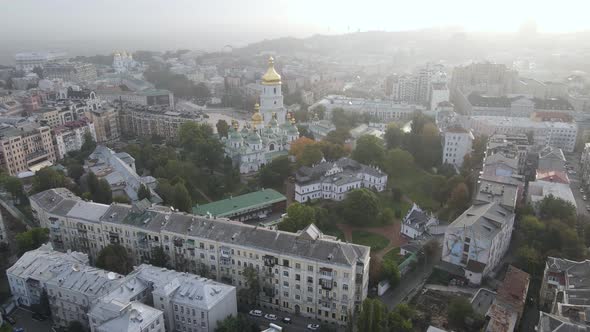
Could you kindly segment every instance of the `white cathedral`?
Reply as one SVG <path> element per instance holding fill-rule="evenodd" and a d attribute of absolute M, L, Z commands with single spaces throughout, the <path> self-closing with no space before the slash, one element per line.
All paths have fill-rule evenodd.
<path fill-rule="evenodd" d="M 274 59 L 270 57 L 268 63 L 268 69 L 262 77 L 262 91 L 260 97 L 260 104 L 256 104 L 250 123 L 246 125 L 240 130 L 237 122 L 233 122 L 227 137 L 222 139 L 225 146 L 225 152 L 235 163 L 239 165 L 240 173 L 244 174 L 258 171 L 263 166 L 278 156 L 287 155 L 290 148 L 290 143 L 299 138 L 299 133 L 295 123 L 295 119 L 288 114 L 283 104 L 283 98 L 281 88 L 281 77 L 274 68 Z"/>
<path fill-rule="evenodd" d="M 113 69 L 118 73 L 123 73 L 129 71 L 133 69 L 137 66 L 137 62 L 133 58 L 131 54 L 125 51 L 121 52 L 115 52 L 113 55 Z"/>

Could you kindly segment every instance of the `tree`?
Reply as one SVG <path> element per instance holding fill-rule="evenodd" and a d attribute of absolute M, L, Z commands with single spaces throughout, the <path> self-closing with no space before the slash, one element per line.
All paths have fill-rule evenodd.
<path fill-rule="evenodd" d="M 287 211 L 287 215 L 283 221 L 277 226 L 281 230 L 292 232 L 296 232 L 303 229 L 312 223 L 315 223 L 315 210 L 313 207 L 305 205 L 298 203 L 293 203 L 288 207 Z"/>
<path fill-rule="evenodd" d="M 459 212 L 463 212 L 467 208 L 470 199 L 469 195 L 469 191 L 465 183 L 458 183 L 453 190 L 449 199 L 447 203 L 452 210 Z"/>
<path fill-rule="evenodd" d="M 260 331 L 260 330 L 257 324 L 249 319 L 248 317 L 242 314 L 238 314 L 235 318 L 232 314 L 221 321 L 218 321 L 217 326 L 215 329 L 215 332 L 256 332 Z"/>
<path fill-rule="evenodd" d="M 39 303 L 33 305 L 34 309 L 33 310 L 38 313 L 49 316 L 51 315 L 51 311 L 50 304 L 47 292 L 44 288 L 39 299 Z"/>
<path fill-rule="evenodd" d="M 43 68 L 39 66 L 35 66 L 32 70 L 33 73 L 38 74 L 36 75 L 40 78 L 38 79 L 43 79 L 44 77 L 44 73 Z"/>
<path fill-rule="evenodd" d="M 464 329 L 468 328 L 468 319 L 476 320 L 480 319 L 477 314 L 472 307 L 470 302 L 466 298 L 462 297 L 457 297 L 452 299 L 449 305 L 447 312 L 448 319 L 450 324 L 454 327 L 460 329 Z"/>
<path fill-rule="evenodd" d="M 571 203 L 559 198 L 554 197 L 553 195 L 549 195 L 542 200 L 539 204 L 539 214 L 542 219 L 555 219 L 562 220 L 566 222 L 571 225 L 575 222 L 576 212 L 575 207 Z"/>
<path fill-rule="evenodd" d="M 118 196 L 114 196 L 112 200 L 114 203 L 129 204 L 131 203 L 130 199 L 126 196 L 120 195 L 116 195 Z"/>
<path fill-rule="evenodd" d="M 378 216 L 378 220 L 379 224 L 384 225 L 391 223 L 394 220 L 395 216 L 395 212 L 390 208 L 383 208 L 385 209 L 381 210 Z"/>
<path fill-rule="evenodd" d="M 151 197 L 151 192 L 149 188 L 146 185 L 142 184 L 141 184 L 138 191 L 138 200 L 148 199 L 148 201 Z"/>
<path fill-rule="evenodd" d="M 68 324 L 67 331 L 68 332 L 86 332 L 86 330 L 84 326 L 81 322 L 77 321 L 72 321 Z"/>
<path fill-rule="evenodd" d="M 297 159 L 301 158 L 301 156 L 306 146 L 316 144 L 316 142 L 312 139 L 305 137 L 301 137 L 290 143 L 290 147 L 289 154 L 294 156 Z"/>
<path fill-rule="evenodd" d="M 407 151 L 398 148 L 387 151 L 385 156 L 384 169 L 390 176 L 395 176 L 400 174 L 404 174 L 414 168 L 414 157 Z"/>
<path fill-rule="evenodd" d="M 112 201 L 112 192 L 109 184 L 107 180 L 105 179 L 101 179 L 98 181 L 98 185 L 95 192 L 91 194 L 93 194 L 93 200 L 96 202 L 106 204 L 110 204 Z"/>
<path fill-rule="evenodd" d="M 229 126 L 227 122 L 223 119 L 219 119 L 216 125 L 217 132 L 220 138 L 221 137 L 228 137 Z"/>
<path fill-rule="evenodd" d="M 76 162 L 71 162 L 67 167 L 67 173 L 69 177 L 73 179 L 78 184 L 80 179 L 83 174 L 84 174 L 84 170 L 82 165 Z"/>
<path fill-rule="evenodd" d="M 383 165 L 384 158 L 385 154 L 385 149 L 383 143 L 381 139 L 371 135 L 364 135 L 359 138 L 356 143 L 356 147 L 353 151 L 351 157 L 355 160 L 363 164 L 370 165 Z"/>
<path fill-rule="evenodd" d="M 248 266 L 243 269 L 242 274 L 246 281 L 246 287 L 248 287 L 244 289 L 243 295 L 245 295 L 247 299 L 253 299 L 257 303 L 261 289 L 261 286 L 259 278 L 258 272 L 255 268 Z"/>
<path fill-rule="evenodd" d="M 50 167 L 46 167 L 36 172 L 33 181 L 34 192 L 39 192 L 54 188 L 67 187 L 67 181 L 63 173 L 57 171 Z"/>
<path fill-rule="evenodd" d="M 334 130 L 329 132 L 324 139 L 324 140 L 334 144 L 344 145 L 347 140 L 351 138 L 351 136 L 349 130 L 350 129 L 338 128 Z"/>
<path fill-rule="evenodd" d="M 84 141 L 79 153 L 79 157 L 78 160 L 81 161 L 85 160 L 96 148 L 96 143 L 93 137 L 90 132 L 86 132 L 84 135 Z"/>
<path fill-rule="evenodd" d="M 88 190 L 91 194 L 96 192 L 98 188 L 99 184 L 98 178 L 97 177 L 93 172 L 89 172 L 86 177 L 86 185 Z"/>
<path fill-rule="evenodd" d="M 288 178 L 291 173 L 291 164 L 287 156 L 281 156 L 274 159 L 268 164 L 262 167 L 259 173 L 259 180 L 262 187 L 269 188 L 281 188 L 286 179 Z"/>
<path fill-rule="evenodd" d="M 35 227 L 27 231 L 16 235 L 16 242 L 20 255 L 28 251 L 37 249 L 43 244 L 47 242 L 49 238 L 49 230 L 46 228 Z"/>
<path fill-rule="evenodd" d="M 363 301 L 360 312 L 358 315 L 357 326 L 358 331 L 369 332 L 379 332 L 383 331 L 387 324 L 386 320 L 386 316 L 387 310 L 385 305 L 378 299 L 367 298 Z"/>
<path fill-rule="evenodd" d="M 173 187 L 173 207 L 179 210 L 184 212 L 191 213 L 192 211 L 192 200 L 188 191 L 183 183 L 179 182 Z"/>
<path fill-rule="evenodd" d="M 402 145 L 403 141 L 403 138 L 405 134 L 399 127 L 398 125 L 394 123 L 390 123 L 385 133 L 384 138 L 386 145 L 387 149 L 391 149 L 398 148 Z"/>
<path fill-rule="evenodd" d="M 330 161 L 334 161 L 346 156 L 350 153 L 350 147 L 339 144 L 335 144 L 328 141 L 321 141 L 318 143 L 321 149 L 323 155 L 326 160 Z"/>
<path fill-rule="evenodd" d="M 348 223 L 355 225 L 363 225 L 375 223 L 379 212 L 379 201 L 377 195 L 371 190 L 363 188 L 364 189 L 358 189 L 352 190 L 340 204 L 342 216 Z"/>
<path fill-rule="evenodd" d="M 178 135 L 180 144 L 186 154 L 199 166 L 203 166 L 208 168 L 212 171 L 216 166 L 220 165 L 223 159 L 223 147 L 218 138 L 214 135 L 211 127 L 206 123 L 198 123 L 190 121 L 181 124 Z"/>
<path fill-rule="evenodd" d="M 412 320 L 415 316 L 415 312 L 407 303 L 402 303 L 397 306 L 388 314 L 387 319 L 388 331 L 393 332 L 410 332 L 414 331 L 413 327 Z"/>
<path fill-rule="evenodd" d="M 22 182 L 18 178 L 14 177 L 8 177 L 3 181 L 4 187 L 11 195 L 12 200 L 16 202 L 18 199 L 24 195 L 24 191 Z"/>
<path fill-rule="evenodd" d="M 297 159 L 297 164 L 299 167 L 304 166 L 311 166 L 318 163 L 322 160 L 323 156 L 321 148 L 318 144 L 311 144 L 304 147 L 302 152 L 300 158 Z"/>
<path fill-rule="evenodd" d="M 125 275 L 131 271 L 131 266 L 129 262 L 128 254 L 126 248 L 118 244 L 110 244 L 102 249 L 99 253 L 96 262 L 96 267 L 104 269 L 109 271 L 113 271 L 117 273 Z"/>
<path fill-rule="evenodd" d="M 397 286 L 401 278 L 399 269 L 397 263 L 393 260 L 389 259 L 385 259 L 382 264 L 383 266 L 383 273 L 385 277 L 389 282 L 390 286 L 393 288 Z"/>
<path fill-rule="evenodd" d="M 155 266 L 162 267 L 164 268 L 168 266 L 168 260 L 169 260 L 167 255 L 162 247 L 163 246 L 157 246 L 152 249 L 150 264 Z"/>

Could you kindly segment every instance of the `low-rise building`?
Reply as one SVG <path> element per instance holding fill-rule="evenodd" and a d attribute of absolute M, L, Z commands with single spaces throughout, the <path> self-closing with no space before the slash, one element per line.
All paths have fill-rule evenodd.
<path fill-rule="evenodd" d="M 193 214 L 204 216 L 221 217 L 243 222 L 244 221 L 264 219 L 272 214 L 283 214 L 286 209 L 287 197 L 272 189 L 262 189 L 262 190 L 241 195 L 202 205 L 196 205 L 193 209 Z"/>
<path fill-rule="evenodd" d="M 132 264 L 138 265 L 151 259 L 154 248 L 161 247 L 169 258 L 168 263 L 176 269 L 210 277 L 241 288 L 248 287 L 243 271 L 247 267 L 256 270 L 262 287 L 258 298 L 261 305 L 310 318 L 344 325 L 349 318 L 349 314 L 359 309 L 362 302 L 367 297 L 370 254 L 369 247 L 339 241 L 334 237 L 324 235 L 316 226 L 311 225 L 297 233 L 272 230 L 228 220 L 224 218 L 208 218 L 172 211 L 168 208 L 118 204 L 106 205 L 83 201 L 64 188 L 48 190 L 31 196 L 31 207 L 34 218 L 39 221 L 41 226 L 49 228 L 51 242 L 59 244 L 62 250 L 81 248 L 95 260 L 99 250 L 112 243 L 118 243 L 126 248 Z"/>
<path fill-rule="evenodd" d="M 172 92 L 164 89 L 148 89 L 136 91 L 123 90 L 119 87 L 110 87 L 108 88 L 102 88 L 96 90 L 97 95 L 103 100 L 113 103 L 122 102 L 128 102 L 139 105 L 148 106 L 164 106 L 174 110 L 174 96 Z"/>
<path fill-rule="evenodd" d="M 378 168 L 361 164 L 349 158 L 342 158 L 334 162 L 329 162 L 325 161 L 311 167 L 303 166 L 296 172 L 295 185 L 295 200 L 301 203 L 316 199 L 327 199 L 340 201 L 344 199 L 349 191 L 361 188 L 369 188 L 380 192 L 384 190 L 387 184 L 387 174 Z"/>
<path fill-rule="evenodd" d="M 401 235 L 405 236 L 411 239 L 416 239 L 421 237 L 427 232 L 429 227 L 434 225 L 438 225 L 439 222 L 432 213 L 428 213 L 424 211 L 418 206 L 414 203 L 412 207 L 404 217 L 401 223 L 401 227 L 400 231 Z"/>
<path fill-rule="evenodd" d="M 132 201 L 138 201 L 138 193 L 142 185 L 146 187 L 150 192 L 151 196 L 149 200 L 154 203 L 160 203 L 163 201 L 155 191 L 157 185 L 157 181 L 154 177 L 148 176 L 142 177 L 137 174 L 135 166 L 135 159 L 127 153 L 123 152 L 117 153 L 107 147 L 99 144 L 94 151 L 87 159 L 84 166 L 85 170 L 92 172 L 99 178 L 103 178 L 109 183 L 113 197 L 120 196 L 128 197 Z"/>
<path fill-rule="evenodd" d="M 485 329 L 486 332 L 513 332 L 518 326 L 526 305 L 528 288 L 530 283 L 530 275 L 523 271 L 510 265 L 503 281 L 498 288 L 495 299 L 486 314 L 488 319 Z"/>
<path fill-rule="evenodd" d="M 342 109 L 345 111 L 360 114 L 369 114 L 380 121 L 385 122 L 407 120 L 411 120 L 417 111 L 424 111 L 427 109 L 421 105 L 401 103 L 391 100 L 374 100 L 362 98 L 356 98 L 339 95 L 329 95 L 309 107 L 309 111 L 314 111 L 317 107 L 322 106 L 326 108 L 325 119 L 331 119 L 333 110 L 337 108 Z"/>

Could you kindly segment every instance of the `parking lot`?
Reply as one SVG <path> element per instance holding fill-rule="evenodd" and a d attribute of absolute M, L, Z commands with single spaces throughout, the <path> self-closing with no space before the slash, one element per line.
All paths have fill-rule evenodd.
<path fill-rule="evenodd" d="M 49 319 L 43 321 L 39 321 L 32 319 L 32 313 L 22 308 L 17 308 L 13 313 L 8 315 L 16 320 L 14 327 L 17 328 L 24 328 L 24 332 L 48 332 L 52 331 L 51 327 L 53 322 Z"/>

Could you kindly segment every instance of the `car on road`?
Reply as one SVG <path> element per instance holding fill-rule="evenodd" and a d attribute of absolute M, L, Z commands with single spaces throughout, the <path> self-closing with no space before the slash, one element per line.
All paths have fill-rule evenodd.
<path fill-rule="evenodd" d="M 589 211 L 590 211 L 590 205 L 586 205 L 586 210 Z"/>
<path fill-rule="evenodd" d="M 580 193 L 584 193 L 584 189 L 582 188 L 580 188 Z"/>
<path fill-rule="evenodd" d="M 314 331 L 319 329 L 321 327 L 317 324 L 308 324 L 307 327 L 308 330 L 310 330 Z"/>
<path fill-rule="evenodd" d="M 264 319 L 265 317 L 266 319 L 274 321 L 277 320 L 278 317 L 276 315 L 272 314 L 268 314 L 264 315 Z"/>
<path fill-rule="evenodd" d="M 261 317 L 263 316 L 263 312 L 260 310 L 251 310 L 249 313 L 249 315 L 257 317 Z"/>
<path fill-rule="evenodd" d="M 287 317 L 284 317 L 282 320 L 282 322 L 287 324 L 291 324 L 292 322 L 291 318 Z"/>
<path fill-rule="evenodd" d="M 12 317 L 4 315 L 3 314 L 3 319 L 9 323 L 9 324 L 14 325 L 16 324 L 16 320 Z"/>
<path fill-rule="evenodd" d="M 47 319 L 48 318 L 44 315 L 39 313 L 33 313 L 32 316 L 32 318 L 38 321 L 43 321 Z"/>
<path fill-rule="evenodd" d="M 587 200 L 587 196 L 585 195 L 583 195 L 582 198 L 585 202 Z"/>

